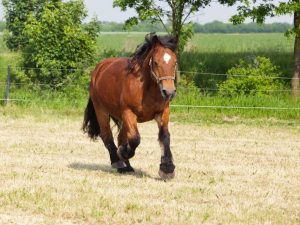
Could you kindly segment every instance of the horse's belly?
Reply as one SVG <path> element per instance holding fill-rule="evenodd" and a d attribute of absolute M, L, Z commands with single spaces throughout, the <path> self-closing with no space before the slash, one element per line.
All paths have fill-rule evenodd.
<path fill-rule="evenodd" d="M 156 116 L 145 115 L 141 115 L 143 116 L 138 116 L 137 121 L 139 122 L 137 123 L 142 123 L 150 121 L 154 119 L 155 117 Z"/>

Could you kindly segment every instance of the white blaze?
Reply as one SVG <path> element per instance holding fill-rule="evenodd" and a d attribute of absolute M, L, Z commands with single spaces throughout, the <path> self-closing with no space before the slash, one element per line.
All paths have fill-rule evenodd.
<path fill-rule="evenodd" d="M 165 64 L 168 64 L 171 58 L 171 56 L 167 53 L 165 53 L 163 59 L 164 57 L 164 61 L 167 63 Z"/>

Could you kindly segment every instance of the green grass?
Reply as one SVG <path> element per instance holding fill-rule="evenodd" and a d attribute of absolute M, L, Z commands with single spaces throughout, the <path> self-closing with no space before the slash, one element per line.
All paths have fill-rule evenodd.
<path fill-rule="evenodd" d="M 226 71 L 237 63 L 239 59 L 253 57 L 257 55 L 269 57 L 275 64 L 280 67 L 286 76 L 290 76 L 291 67 L 292 63 L 293 41 L 292 39 L 288 39 L 282 34 L 278 33 L 270 34 L 196 34 L 186 46 L 186 50 L 181 59 L 181 70 L 189 71 L 194 70 L 205 72 L 220 73 L 226 73 Z M 99 38 L 98 44 L 100 52 L 105 50 L 107 51 L 113 49 L 115 53 L 123 54 L 133 51 L 137 45 L 143 41 L 145 34 L 143 33 L 126 33 L 122 34 L 103 33 Z"/>
<path fill-rule="evenodd" d="M 277 33 L 269 33 L 267 34 L 261 33 L 257 34 L 195 34 L 191 40 L 187 45 L 186 50 L 189 51 L 195 48 L 201 52 L 210 52 L 214 53 L 227 52 L 235 53 L 240 52 L 245 52 L 249 51 L 252 52 L 264 50 L 274 50 L 284 52 L 292 52 L 294 43 L 292 39 L 287 39 L 283 34 Z M 98 43 L 101 47 L 101 49 L 112 49 L 121 50 L 126 49 L 126 43 L 130 42 L 134 44 L 135 47 L 143 41 L 146 33 L 116 33 L 118 34 L 110 33 L 102 33 L 98 39 Z"/>
<path fill-rule="evenodd" d="M 257 56 L 264 56 L 270 58 L 273 63 L 282 71 L 282 76 L 291 77 L 293 53 L 293 40 L 286 38 L 282 33 L 266 34 L 261 33 L 259 34 L 196 34 L 186 46 L 186 51 L 182 54 L 180 65 L 182 71 L 187 71 L 225 74 L 231 68 L 237 64 L 241 59 L 248 60 L 254 59 Z M 105 33 L 100 36 L 98 40 L 100 59 L 112 56 L 128 56 L 136 49 L 134 48 L 144 40 L 145 33 L 129 33 L 119 34 Z M 198 74 L 194 76 L 198 86 L 212 88 L 227 78 L 225 76 L 203 75 Z M 284 83 L 288 85 L 289 80 L 285 80 Z M 184 76 L 192 76 L 189 73 Z M 101 55 L 101 52 L 106 53 Z"/>
<path fill-rule="evenodd" d="M 270 125 L 275 125 L 298 126 L 300 123 L 300 99 L 295 99 L 289 96 L 265 97 L 244 97 L 232 98 L 207 96 L 199 93 L 189 93 L 189 91 L 179 89 L 179 92 L 171 105 L 181 105 L 200 106 L 200 108 L 186 107 L 182 108 L 177 106 L 172 107 L 172 116 L 171 121 L 178 121 L 198 124 L 233 123 L 256 124 L 254 125 L 267 123 Z M 13 102 L 17 107 L 8 107 L 0 108 L 0 112 L 15 117 L 30 115 L 40 117 L 41 114 L 50 115 L 61 117 L 65 115 L 70 116 L 82 116 L 87 103 L 88 93 L 84 88 L 78 91 L 71 96 L 69 92 L 55 92 L 48 90 L 36 90 L 30 87 L 19 89 L 12 85 L 11 99 L 23 99 L 23 101 Z M 245 108 L 218 108 L 219 106 L 232 107 L 247 107 Z M 283 109 L 275 109 L 278 108 L 298 108 L 289 110 Z M 259 107 L 269 107 L 272 109 L 259 109 Z M 210 105 L 212 108 L 205 108 Z"/>
<path fill-rule="evenodd" d="M 250 97 L 228 98 L 206 97 L 200 97 L 196 100 L 192 101 L 187 105 L 191 105 L 191 107 L 172 107 L 172 111 L 174 114 L 174 120 L 178 120 L 187 122 L 200 124 L 207 123 L 215 124 L 216 123 L 233 123 L 231 124 L 239 123 L 261 125 L 280 125 L 297 126 L 300 122 L 300 101 L 287 97 L 280 97 L 276 98 L 270 97 Z M 183 96 L 179 96 L 173 103 L 177 105 L 182 105 L 189 101 L 182 100 Z M 200 108 L 193 108 L 193 106 L 200 106 Z M 287 108 L 295 108 L 293 109 L 285 109 Z"/>
<path fill-rule="evenodd" d="M 283 76 L 290 76 L 293 46 L 293 41 L 286 38 L 281 34 L 196 34 L 188 44 L 184 53 L 181 59 L 181 70 L 188 71 L 201 72 L 224 73 L 241 59 L 252 58 L 257 55 L 263 55 L 268 57 L 281 69 Z M 51 112 L 57 111 L 57 115 L 64 113 L 68 115 L 81 113 L 85 106 L 88 94 L 86 87 L 69 88 L 68 92 L 48 90 L 42 86 L 40 88 L 23 84 L 20 86 L 12 85 L 10 98 L 21 99 L 25 101 L 13 102 L 13 104 L 19 106 L 22 112 L 31 111 L 35 111 L 40 112 L 44 110 Z M 287 124 L 292 125 L 300 122 L 300 110 L 277 110 L 255 109 L 221 109 L 199 108 L 195 109 L 191 108 L 172 108 L 174 113 L 173 118 L 176 120 L 200 123 L 216 123 L 253 121 L 257 120 L 266 119 L 270 122 L 277 124 Z M 181 89 L 173 104 L 180 105 L 221 106 L 260 107 L 285 108 L 300 108 L 300 100 L 290 98 L 288 92 L 284 92 L 270 97 L 251 97 L 225 98 L 215 97 L 213 92 L 199 94 L 197 90 L 187 92 Z M 112 56 L 122 56 L 129 55 L 133 52 L 137 45 L 143 41 L 145 33 L 125 33 L 121 34 L 103 33 L 98 40 L 98 49 L 99 59 Z M 7 65 L 17 66 L 18 58 L 18 54 L 9 52 L 3 43 L 2 36 L 0 36 L 0 93 L 4 93 L 5 84 L 7 73 Z M 218 83 L 222 82 L 227 76 L 216 76 L 199 74 L 195 75 L 186 73 L 182 73 L 183 80 L 194 80 L 199 86 L 207 88 L 216 88 Z M 290 86 L 287 82 L 285 86 Z"/>
<path fill-rule="evenodd" d="M 291 52 L 293 49 L 293 40 L 286 38 L 283 34 L 277 33 L 261 34 L 197 34 L 192 38 L 191 45 L 201 52 L 210 52 L 215 53 L 220 52 L 229 52 L 233 53 L 244 52 L 252 52 L 264 50 L 274 50 L 282 52 Z M 187 48 L 192 48 L 188 44 Z"/>
<path fill-rule="evenodd" d="M 112 50 L 110 49 L 116 50 L 121 52 L 122 50 L 129 51 L 134 51 L 137 45 L 141 43 L 144 39 L 145 33 L 124 33 L 120 34 L 108 33 L 102 33 L 98 39 L 97 43 L 99 47 L 100 52 L 106 50 Z"/>
<path fill-rule="evenodd" d="M 217 73 L 226 73 L 227 70 L 237 64 L 240 59 L 248 59 L 258 55 L 269 57 L 275 65 L 281 68 L 284 76 L 290 76 L 292 64 L 293 40 L 285 38 L 283 34 L 274 34 L 196 34 L 187 45 L 186 49 L 181 58 L 181 70 L 188 71 L 195 71 Z M 107 33 L 102 33 L 98 39 L 98 50 L 97 55 L 99 60 L 105 57 L 114 56 L 126 56 L 131 54 L 135 49 L 144 39 L 145 33 L 125 33 L 121 34 Z M 2 35 L 0 35 L 0 63 L 1 67 L 5 67 L 9 64 L 15 64 L 18 59 L 17 54 L 9 54 L 7 49 L 4 44 Z M 1 80 L 4 75 L 0 75 Z"/>

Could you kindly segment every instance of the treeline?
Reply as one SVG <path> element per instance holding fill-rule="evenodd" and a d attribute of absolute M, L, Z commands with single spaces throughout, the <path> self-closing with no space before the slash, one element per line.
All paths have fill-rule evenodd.
<path fill-rule="evenodd" d="M 238 25 L 233 25 L 229 23 L 225 23 L 218 21 L 213 22 L 209 23 L 203 25 L 198 23 L 194 23 L 194 29 L 195 33 L 282 33 L 287 31 L 287 30 L 292 28 L 292 24 L 284 23 L 276 23 L 259 25 L 255 23 L 251 23 Z M 153 32 L 151 31 L 160 32 L 165 32 L 164 26 L 160 23 L 143 22 L 132 27 L 130 31 L 139 32 Z M 108 22 L 100 22 L 101 30 L 103 32 L 119 32 L 124 31 L 124 23 Z M 168 28 L 171 26 L 167 23 L 166 27 Z"/>
<path fill-rule="evenodd" d="M 229 23 L 224 23 L 219 21 L 215 21 L 210 23 L 205 24 L 201 24 L 195 23 L 194 28 L 195 33 L 282 33 L 287 31 L 287 30 L 292 28 L 292 24 L 284 23 L 276 23 L 259 25 L 255 23 L 251 23 L 238 25 L 233 25 Z M 165 29 L 161 23 L 144 22 L 132 27 L 129 31 L 140 32 L 165 32 Z M 124 31 L 124 23 L 108 22 L 99 22 L 101 27 L 101 32 L 120 32 Z M 5 22 L 0 21 L 0 33 L 5 29 Z M 167 28 L 170 27 L 167 23 Z"/>
<path fill-rule="evenodd" d="M 283 33 L 292 28 L 292 24 L 284 23 L 279 23 L 265 24 L 259 25 L 256 23 L 252 23 L 236 25 L 233 25 L 229 23 L 224 23 L 219 21 L 216 21 L 202 25 L 200 24 L 194 24 L 194 29 L 196 33 Z"/>
<path fill-rule="evenodd" d="M 164 32 L 166 31 L 162 24 L 160 23 L 142 22 L 130 28 L 130 31 L 139 32 Z M 100 24 L 100 28 L 102 32 L 118 32 L 125 31 L 124 27 L 124 23 L 110 22 L 103 21 L 105 22 L 99 22 Z"/>

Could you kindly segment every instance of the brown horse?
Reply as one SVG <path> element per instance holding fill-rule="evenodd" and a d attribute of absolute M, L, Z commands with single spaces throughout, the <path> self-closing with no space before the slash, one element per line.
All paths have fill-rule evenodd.
<path fill-rule="evenodd" d="M 90 97 L 85 112 L 83 129 L 93 140 L 100 136 L 109 152 L 112 167 L 117 169 L 121 173 L 134 171 L 128 160 L 135 155 L 135 151 L 140 142 L 140 137 L 136 123 L 146 122 L 155 119 L 158 125 L 159 133 L 159 141 L 162 152 L 159 174 L 162 179 L 166 179 L 173 178 L 175 174 L 175 167 L 170 147 L 170 135 L 168 130 L 169 116 L 170 111 L 169 104 L 176 93 L 175 82 L 174 84 L 177 62 L 177 58 L 175 52 L 178 41 L 176 37 L 170 36 L 158 36 L 153 33 L 146 35 L 144 43 L 138 47 L 136 51 L 131 58 L 110 58 L 106 59 L 97 65 L 91 76 L 90 91 Z M 113 119 L 119 127 L 118 142 L 118 147 L 115 145 L 110 125 L 110 119 Z"/>

